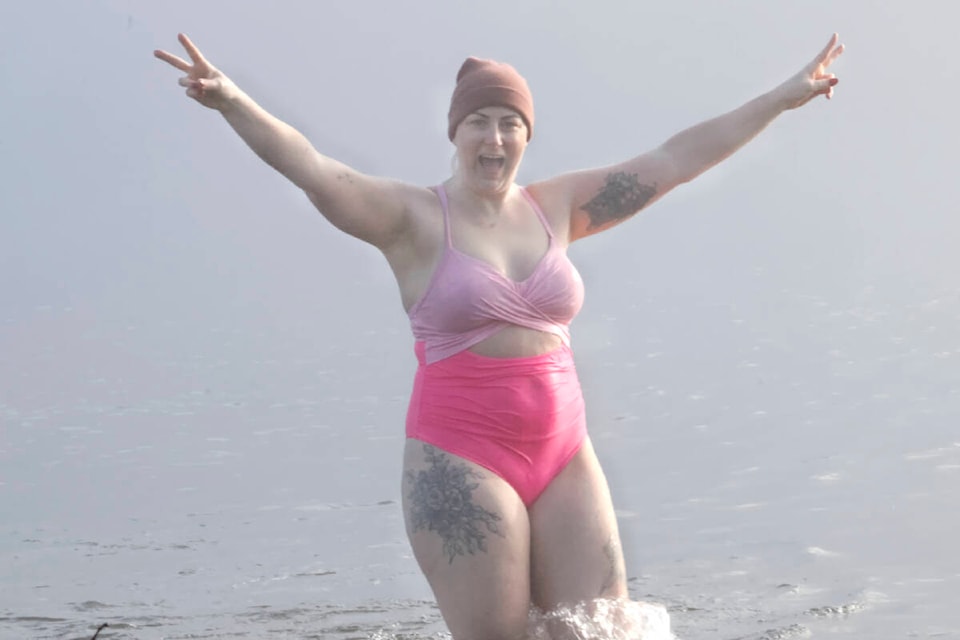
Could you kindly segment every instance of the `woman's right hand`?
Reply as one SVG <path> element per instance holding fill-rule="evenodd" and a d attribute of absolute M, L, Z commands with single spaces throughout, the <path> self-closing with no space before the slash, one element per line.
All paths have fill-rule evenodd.
<path fill-rule="evenodd" d="M 188 74 L 179 79 L 179 84 L 186 88 L 186 94 L 208 108 L 222 110 L 238 90 L 229 78 L 207 61 L 186 35 L 181 33 L 177 37 L 193 63 L 188 62 L 177 56 L 162 50 L 155 50 L 154 55 L 159 59 Z"/>
<path fill-rule="evenodd" d="M 807 103 L 818 95 L 824 95 L 828 99 L 832 97 L 834 89 L 838 82 L 837 77 L 828 71 L 829 67 L 844 50 L 844 45 L 839 44 L 839 35 L 834 33 L 825 47 L 814 59 L 799 72 L 778 87 L 777 91 L 783 106 L 787 109 L 794 109 Z"/>

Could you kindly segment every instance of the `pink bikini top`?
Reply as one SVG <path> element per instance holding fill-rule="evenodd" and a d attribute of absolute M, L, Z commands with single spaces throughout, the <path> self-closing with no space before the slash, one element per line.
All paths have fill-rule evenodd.
<path fill-rule="evenodd" d="M 555 334 L 566 344 L 570 343 L 569 324 L 582 306 L 584 293 L 581 277 L 566 255 L 565 249 L 557 243 L 545 217 L 535 200 L 524 188 L 520 190 L 541 221 L 548 235 L 548 249 L 530 275 L 522 281 L 514 281 L 483 260 L 461 252 L 452 245 L 447 194 L 441 184 L 436 190 L 443 209 L 446 241 L 445 247 L 425 292 L 408 312 L 415 340 L 424 342 L 426 363 L 430 364 L 469 348 L 510 325 L 516 325 Z"/>

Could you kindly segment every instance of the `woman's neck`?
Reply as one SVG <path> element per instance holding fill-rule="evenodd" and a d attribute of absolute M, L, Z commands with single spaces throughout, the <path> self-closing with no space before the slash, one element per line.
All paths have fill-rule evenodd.
<path fill-rule="evenodd" d="M 487 218 L 491 216 L 499 216 L 513 193 L 519 187 L 512 182 L 504 188 L 496 189 L 484 189 L 468 183 L 459 174 L 455 174 L 444 183 L 449 196 L 471 210 L 481 215 L 477 217 Z"/>

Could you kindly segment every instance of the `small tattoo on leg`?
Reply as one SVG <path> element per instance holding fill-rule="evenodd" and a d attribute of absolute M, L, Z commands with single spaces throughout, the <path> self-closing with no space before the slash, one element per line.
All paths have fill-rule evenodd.
<path fill-rule="evenodd" d="M 437 532 L 443 540 L 443 551 L 451 564 L 457 555 L 472 555 L 480 551 L 486 551 L 486 531 L 503 537 L 498 524 L 502 517 L 474 503 L 472 499 L 473 491 L 480 485 L 473 480 L 482 479 L 482 475 L 474 471 L 464 464 L 452 462 L 450 456 L 430 445 L 423 445 L 429 468 L 415 472 L 411 470 L 406 471 L 405 478 L 411 486 L 409 491 L 411 523 L 414 531 L 425 530 Z"/>
<path fill-rule="evenodd" d="M 617 537 L 612 534 L 604 545 L 603 550 L 605 556 L 608 562 L 608 570 L 607 575 L 601 587 L 599 595 L 602 596 L 618 588 L 625 580 L 626 576 L 622 553 Z"/>
<path fill-rule="evenodd" d="M 639 211 L 653 198 L 657 191 L 657 184 L 649 185 L 639 184 L 638 174 L 628 174 L 624 172 L 616 172 L 608 175 L 604 186 L 592 200 L 580 207 L 589 214 L 590 221 L 587 228 L 594 229 L 612 221 L 619 221 L 633 215 Z"/>

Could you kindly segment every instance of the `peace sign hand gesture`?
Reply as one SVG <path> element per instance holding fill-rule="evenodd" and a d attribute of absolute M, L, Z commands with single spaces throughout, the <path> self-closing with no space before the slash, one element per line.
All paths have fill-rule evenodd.
<path fill-rule="evenodd" d="M 825 95 L 828 99 L 832 97 L 834 87 L 839 81 L 835 75 L 828 72 L 828 68 L 831 64 L 844 50 L 844 45 L 838 44 L 839 38 L 838 34 L 834 33 L 827 45 L 811 62 L 795 75 L 779 86 L 777 90 L 781 95 L 785 109 L 793 109 L 802 106 L 818 95 Z"/>
<path fill-rule="evenodd" d="M 186 88 L 186 94 L 208 108 L 222 110 L 236 93 L 237 88 L 229 78 L 207 61 L 198 49 L 186 35 L 181 33 L 177 37 L 193 63 L 188 62 L 177 56 L 162 50 L 154 50 L 154 56 L 183 71 L 188 75 L 179 79 L 179 84 Z"/>

